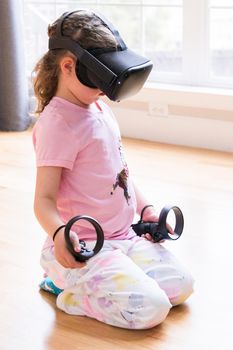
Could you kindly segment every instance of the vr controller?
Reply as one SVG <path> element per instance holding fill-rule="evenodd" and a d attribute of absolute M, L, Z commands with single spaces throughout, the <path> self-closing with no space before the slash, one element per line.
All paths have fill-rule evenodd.
<path fill-rule="evenodd" d="M 89 216 L 84 215 L 76 216 L 69 220 L 65 226 L 65 239 L 67 248 L 77 261 L 83 262 L 89 259 L 95 255 L 100 251 L 103 246 L 104 242 L 104 234 L 102 229 L 100 225 L 96 220 Z M 184 220 L 182 212 L 177 206 L 167 206 L 162 209 L 157 223 L 153 222 L 144 222 L 142 219 L 144 211 L 148 206 L 143 208 L 141 213 L 141 217 L 137 224 L 130 225 L 138 236 L 142 236 L 144 234 L 149 233 L 154 241 L 154 242 L 158 242 L 162 240 L 177 240 L 181 235 L 183 231 L 184 224 Z M 81 251 L 77 252 L 74 250 L 73 245 L 70 239 L 70 231 L 74 223 L 80 220 L 85 220 L 92 224 L 95 229 L 97 238 L 95 246 L 93 250 L 89 250 L 86 246 L 85 241 L 80 240 Z M 172 211 L 175 215 L 175 226 L 174 230 L 170 227 L 167 221 L 169 213 L 171 213 Z"/>
<path fill-rule="evenodd" d="M 68 222 L 65 226 L 65 232 L 64 230 L 66 244 L 67 248 L 77 261 L 83 262 L 89 259 L 98 253 L 101 249 L 103 245 L 104 241 L 104 234 L 102 229 L 100 225 L 96 220 L 89 216 L 84 215 L 80 215 L 74 217 L 68 221 Z M 80 220 L 85 220 L 91 223 L 94 227 L 96 232 L 97 238 L 97 240 L 95 246 L 93 250 L 89 250 L 86 246 L 86 245 L 85 241 L 80 240 L 81 251 L 80 252 L 76 252 L 70 239 L 70 232 L 71 228 L 75 222 L 79 221 Z"/>
<path fill-rule="evenodd" d="M 134 230 L 138 236 L 142 236 L 144 234 L 149 233 L 154 241 L 154 242 L 158 242 L 162 240 L 177 240 L 181 235 L 183 231 L 184 224 L 184 220 L 182 212 L 179 207 L 175 206 L 165 206 L 161 211 L 158 222 L 144 222 L 142 219 L 144 211 L 148 206 L 143 208 L 141 213 L 141 217 L 137 224 L 131 225 Z M 175 215 L 175 227 L 173 230 L 168 221 L 168 216 L 172 211 Z"/>

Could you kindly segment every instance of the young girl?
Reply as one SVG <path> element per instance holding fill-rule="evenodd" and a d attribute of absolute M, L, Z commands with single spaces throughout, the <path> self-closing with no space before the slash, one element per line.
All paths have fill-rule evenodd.
<path fill-rule="evenodd" d="M 149 204 L 135 187 L 130 176 L 124 156 L 118 125 L 109 107 L 99 99 L 103 94 L 99 89 L 89 87 L 80 82 L 76 75 L 76 56 L 67 50 L 55 49 L 48 51 L 36 66 L 34 86 L 40 116 L 33 130 L 33 140 L 36 154 L 37 172 L 34 209 L 36 217 L 48 236 L 42 251 L 41 263 L 47 275 L 60 290 L 57 300 L 57 306 L 69 314 L 88 316 L 111 325 L 125 328 L 142 329 L 154 327 L 164 320 L 172 306 L 180 304 L 193 292 L 193 279 L 172 254 L 160 244 L 151 242 L 147 237 L 140 238 L 132 231 L 131 226 L 136 213 L 141 213 L 142 208 Z M 97 219 L 103 229 L 105 237 L 104 245 L 100 252 L 85 263 L 77 262 L 66 248 L 63 228 L 58 232 L 53 241 L 54 232 L 72 217 L 83 214 Z M 103 48 L 117 50 L 117 44 L 114 36 L 101 19 L 91 12 L 82 10 L 71 14 L 65 18 L 62 27 L 63 34 L 78 42 L 84 49 Z M 96 237 L 94 228 L 82 220 L 72 227 L 71 239 L 76 251 L 80 250 L 79 239 L 87 241 L 89 248 L 94 246 Z M 153 208 L 149 206 L 144 213 L 143 220 L 157 222 L 158 218 Z M 56 32 L 57 21 L 48 27 L 48 37 L 53 37 Z M 123 181 L 124 186 L 120 186 L 119 178 Z"/>

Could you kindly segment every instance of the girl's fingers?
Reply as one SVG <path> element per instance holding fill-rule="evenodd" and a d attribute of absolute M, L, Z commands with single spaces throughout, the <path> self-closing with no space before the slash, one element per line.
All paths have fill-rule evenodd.
<path fill-rule="evenodd" d="M 142 237 L 150 241 L 152 241 L 152 238 L 150 234 L 148 233 L 144 234 L 140 237 Z"/>
<path fill-rule="evenodd" d="M 165 241 L 166 240 L 155 241 L 149 233 L 147 233 L 141 236 L 144 237 L 146 239 L 155 243 L 164 243 Z"/>
<path fill-rule="evenodd" d="M 152 241 L 153 240 L 151 235 L 148 233 L 146 233 L 145 236 L 147 240 Z"/>
<path fill-rule="evenodd" d="M 174 234 L 174 230 L 172 228 L 169 224 L 166 224 L 166 227 L 170 234 Z"/>
<path fill-rule="evenodd" d="M 78 235 L 76 233 L 72 232 L 70 232 L 70 238 L 75 251 L 78 252 L 82 251 L 81 250 L 81 248 L 79 242 Z"/>
<path fill-rule="evenodd" d="M 62 264 L 64 267 L 73 269 L 76 268 L 81 268 L 85 266 L 87 264 L 84 262 L 79 262 L 74 259 L 72 255 L 71 255 L 67 257 L 63 260 L 64 262 L 64 264 Z"/>

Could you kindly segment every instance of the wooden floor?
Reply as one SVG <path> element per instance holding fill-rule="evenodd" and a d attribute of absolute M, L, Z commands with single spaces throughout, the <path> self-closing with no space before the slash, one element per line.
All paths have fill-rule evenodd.
<path fill-rule="evenodd" d="M 133 331 L 114 328 L 88 318 L 69 316 L 55 308 L 55 297 L 39 290 L 38 285 L 42 276 L 42 271 L 39 265 L 40 248 L 45 236 L 34 219 L 32 207 L 35 176 L 34 157 L 31 140 L 31 132 L 0 133 L 0 275 L 1 279 L 0 290 L 0 350 L 43 350 L 47 349 L 62 350 L 100 350 L 104 349 L 119 350 L 123 349 L 144 350 L 224 350 L 233 349 L 233 270 L 232 252 L 233 248 L 233 154 L 192 149 L 130 140 L 124 140 L 128 163 L 136 182 L 151 202 L 159 208 L 168 203 L 179 205 L 183 210 L 185 218 L 185 230 L 180 240 L 166 244 L 191 270 L 196 280 L 195 293 L 184 305 L 172 309 L 165 322 L 156 328 L 143 331 Z"/>

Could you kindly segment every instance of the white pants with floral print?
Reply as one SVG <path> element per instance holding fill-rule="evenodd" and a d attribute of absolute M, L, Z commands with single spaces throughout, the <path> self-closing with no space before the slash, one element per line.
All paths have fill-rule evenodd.
<path fill-rule="evenodd" d="M 58 288 L 65 289 L 57 296 L 57 307 L 70 314 L 87 316 L 114 326 L 131 329 L 144 329 L 156 326 L 165 319 L 171 307 L 185 301 L 193 291 L 193 279 L 189 273 L 166 248 L 160 244 L 151 242 L 143 238 L 136 237 L 131 240 L 115 240 L 105 241 L 103 248 L 97 255 L 87 261 L 86 266 L 80 269 L 68 269 L 59 264 L 54 257 L 53 248 L 47 248 L 42 253 L 41 264 L 47 274 Z M 88 247 L 93 247 L 96 242 L 88 242 Z"/>

